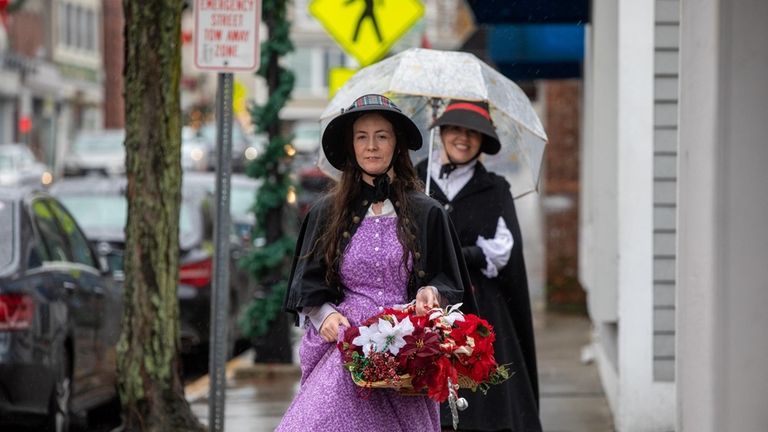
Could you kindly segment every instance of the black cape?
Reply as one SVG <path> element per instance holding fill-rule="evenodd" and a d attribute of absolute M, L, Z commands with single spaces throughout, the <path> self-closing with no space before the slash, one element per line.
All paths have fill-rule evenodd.
<path fill-rule="evenodd" d="M 446 303 L 451 304 L 463 302 L 462 310 L 469 313 L 474 313 L 476 308 L 469 277 L 462 255 L 457 235 L 446 213 L 440 204 L 422 193 L 413 191 L 411 195 L 420 251 L 414 258 L 414 262 L 409 279 L 408 300 L 413 300 L 419 287 L 429 285 L 435 286 Z M 317 239 L 322 232 L 330 210 L 331 200 L 329 196 L 325 196 L 313 206 L 304 220 L 299 234 L 287 291 L 283 305 L 286 312 L 299 313 L 303 307 L 319 306 L 327 302 L 338 304 L 344 299 L 344 290 L 340 283 L 335 286 L 328 286 L 325 281 L 326 266 L 319 247 L 314 247 Z M 368 210 L 370 203 L 362 199 L 354 205 L 356 209 L 349 224 L 350 239 L 354 234 L 356 229 Z"/>
<path fill-rule="evenodd" d="M 500 364 L 510 364 L 510 371 L 515 374 L 504 384 L 492 387 L 487 394 L 462 390 L 459 394 L 468 400 L 470 408 L 459 413 L 459 430 L 489 430 L 541 431 L 538 413 L 538 385 L 535 349 L 528 285 L 522 249 L 522 236 L 508 182 L 502 177 L 490 172 L 478 161 L 471 179 L 452 200 L 448 200 L 444 192 L 432 181 L 431 196 L 444 205 L 457 231 L 474 290 L 480 316 L 488 320 L 494 327 L 497 339 L 494 345 L 496 361 Z M 486 268 L 485 256 L 476 244 L 477 237 L 493 238 L 495 234 L 499 217 L 503 218 L 515 241 L 508 263 L 495 278 L 487 278 L 480 270 Z M 441 409 L 441 420 L 444 426 L 451 426 L 451 416 L 444 403 Z M 416 165 L 420 177 L 426 180 L 426 160 Z"/>

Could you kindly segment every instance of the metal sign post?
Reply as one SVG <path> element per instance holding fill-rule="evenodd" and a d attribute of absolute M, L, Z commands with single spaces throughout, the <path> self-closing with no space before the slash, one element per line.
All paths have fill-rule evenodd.
<path fill-rule="evenodd" d="M 217 134 L 217 149 L 214 228 L 214 281 L 211 307 L 212 341 L 209 353 L 209 372 L 211 389 L 209 399 L 209 430 L 213 432 L 222 432 L 224 428 L 224 412 L 226 381 L 225 366 L 226 356 L 229 351 L 229 339 L 235 335 L 228 335 L 229 309 L 230 206 L 231 173 L 232 99 L 233 77 L 232 73 L 220 73 L 218 77 L 216 108 Z"/>
<path fill-rule="evenodd" d="M 209 431 L 214 432 L 223 432 L 226 385 L 225 364 L 234 335 L 229 335 L 228 323 L 232 320 L 229 301 L 230 215 L 232 112 L 233 88 L 234 84 L 233 71 L 253 72 L 259 67 L 259 29 L 261 10 L 261 0 L 226 1 L 222 0 L 194 0 L 195 24 L 194 42 L 195 48 L 195 64 L 198 69 L 219 72 L 216 101 L 217 152 L 214 227 L 214 250 L 213 289 L 211 299 L 211 340 L 209 354 L 209 376 L 210 382 L 209 409 Z"/>

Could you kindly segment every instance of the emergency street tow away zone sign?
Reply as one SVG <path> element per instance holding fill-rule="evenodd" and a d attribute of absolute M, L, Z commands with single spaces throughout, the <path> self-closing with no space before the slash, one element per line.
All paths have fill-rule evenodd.
<path fill-rule="evenodd" d="M 194 42 L 195 48 L 195 64 L 198 69 L 216 71 L 224 73 L 231 72 L 246 72 L 258 69 L 260 62 L 259 28 L 261 11 L 261 0 L 195 0 L 194 6 L 195 22 Z"/>
<path fill-rule="evenodd" d="M 361 66 L 366 66 L 375 62 L 382 58 L 396 41 L 400 38 L 424 15 L 424 5 L 419 0 L 313 0 L 309 6 L 310 13 L 315 16 L 328 32 L 345 51 L 357 59 Z"/>

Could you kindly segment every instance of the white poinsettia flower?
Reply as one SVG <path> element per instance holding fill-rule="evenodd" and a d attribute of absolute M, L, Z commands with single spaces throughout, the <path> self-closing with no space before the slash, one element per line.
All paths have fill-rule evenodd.
<path fill-rule="evenodd" d="M 380 318 L 378 324 L 378 333 L 372 336 L 372 339 L 382 352 L 388 351 L 393 355 L 397 355 L 399 351 L 406 344 L 404 337 L 413 333 L 414 327 L 408 316 L 402 321 L 393 323 L 387 320 Z"/>
<path fill-rule="evenodd" d="M 449 306 L 445 310 L 438 309 L 430 315 L 429 319 L 434 320 L 440 318 L 448 325 L 452 327 L 456 321 L 464 321 L 464 314 L 458 309 L 463 303 L 457 303 L 457 304 Z"/>
<path fill-rule="evenodd" d="M 453 326 L 456 321 L 465 321 L 465 319 L 463 313 L 457 310 L 446 315 L 442 318 L 451 326 Z"/>
<path fill-rule="evenodd" d="M 376 351 L 376 343 L 373 338 L 379 333 L 378 324 L 375 323 L 369 326 L 360 326 L 359 328 L 360 334 L 352 340 L 352 344 L 362 347 L 364 355 L 367 357 L 370 351 Z"/>

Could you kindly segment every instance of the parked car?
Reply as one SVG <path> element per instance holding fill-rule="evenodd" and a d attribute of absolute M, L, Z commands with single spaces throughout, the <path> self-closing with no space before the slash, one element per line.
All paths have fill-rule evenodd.
<path fill-rule="evenodd" d="M 230 180 L 230 209 L 231 221 L 233 229 L 245 248 L 250 248 L 255 241 L 258 245 L 260 240 L 252 238 L 255 221 L 255 217 L 251 209 L 254 204 L 261 182 L 242 174 L 232 174 Z M 191 172 L 184 172 L 183 177 L 183 182 L 185 189 L 196 190 L 203 190 L 211 194 L 215 194 L 215 173 Z"/>
<path fill-rule="evenodd" d="M 205 359 L 210 339 L 210 303 L 212 292 L 213 262 L 213 198 L 208 191 L 193 187 L 183 187 L 179 226 L 179 277 L 178 294 L 180 309 L 182 352 L 186 354 L 201 354 L 201 359 Z M 122 258 L 125 245 L 124 228 L 127 221 L 127 201 L 125 195 L 126 177 L 86 177 L 61 180 L 51 190 L 81 222 L 87 236 L 97 249 L 108 255 L 113 268 L 123 270 Z M 254 295 L 255 284 L 244 269 L 237 265 L 244 249 L 233 233 L 230 244 L 230 308 L 228 325 L 230 340 L 228 347 L 230 355 L 238 351 L 245 343 L 241 336 L 237 320 L 241 309 Z"/>
<path fill-rule="evenodd" d="M 302 121 L 295 124 L 293 128 L 293 136 L 292 145 L 298 153 L 317 153 L 320 146 L 321 131 L 319 122 L 315 121 Z"/>
<path fill-rule="evenodd" d="M 317 165 L 318 151 L 310 151 L 308 152 L 298 152 L 294 155 L 291 168 L 293 180 L 298 186 L 297 202 L 298 210 L 298 216 L 302 221 L 312 205 L 326 192 L 333 186 L 333 180 L 320 170 Z"/>
<path fill-rule="evenodd" d="M 61 203 L 46 193 L 27 188 L 0 187 L 0 306 L 0 430 L 19 425 L 32 426 L 35 430 L 66 431 L 74 419 L 84 419 L 87 412 L 97 406 L 117 398 L 116 345 L 119 336 L 122 311 L 122 296 L 115 287 L 107 269 L 91 248 L 77 222 Z"/>
<path fill-rule="evenodd" d="M 244 132 L 241 126 L 237 122 L 233 122 L 232 135 L 232 146 L 231 153 L 233 171 L 238 172 L 243 171 L 248 162 L 256 158 L 263 149 L 266 143 L 266 137 L 262 135 L 252 136 Z M 201 142 L 205 144 L 207 151 L 208 170 L 214 170 L 216 165 L 217 158 L 216 135 L 217 137 L 216 123 L 208 123 L 198 129 L 197 135 Z"/>
<path fill-rule="evenodd" d="M 65 176 L 73 176 L 97 173 L 111 175 L 125 173 L 125 152 L 124 147 L 125 131 L 121 129 L 108 129 L 106 130 L 82 131 L 77 134 L 63 162 Z"/>
<path fill-rule="evenodd" d="M 37 185 L 49 186 L 53 179 L 52 175 L 45 164 L 37 161 L 33 153 L 26 145 L 20 144 L 0 144 L 0 186 Z"/>
<path fill-rule="evenodd" d="M 182 132 L 181 143 L 181 168 L 185 171 L 208 171 L 208 168 L 212 166 L 211 162 L 207 159 L 211 157 L 208 146 L 205 141 L 196 136 L 186 136 Z"/>

